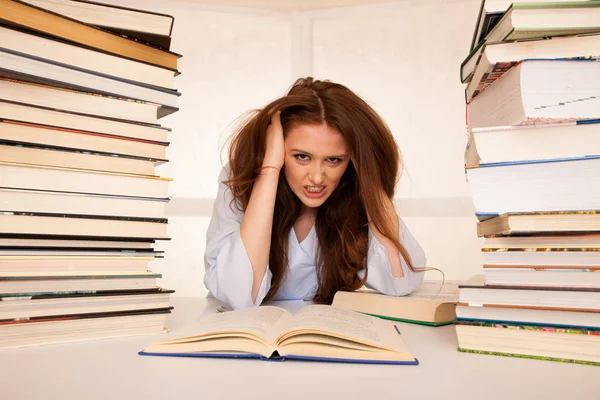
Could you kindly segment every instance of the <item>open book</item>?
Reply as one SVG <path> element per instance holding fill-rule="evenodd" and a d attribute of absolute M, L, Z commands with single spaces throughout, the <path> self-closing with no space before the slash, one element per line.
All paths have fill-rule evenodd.
<path fill-rule="evenodd" d="M 216 357 L 279 359 L 293 359 L 340 362 L 392 364 L 419 364 L 403 343 L 399 330 L 391 322 L 349 311 L 336 309 L 325 305 L 311 305 L 300 310 L 294 315 L 281 308 L 269 306 L 264 306 L 212 315 L 206 318 L 196 335 L 175 339 L 160 341 L 150 345 L 139 355 L 170 356 Z"/>

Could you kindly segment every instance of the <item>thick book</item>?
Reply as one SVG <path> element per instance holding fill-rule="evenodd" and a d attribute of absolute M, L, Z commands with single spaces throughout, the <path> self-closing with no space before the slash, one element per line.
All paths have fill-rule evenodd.
<path fill-rule="evenodd" d="M 566 60 L 537 60 L 525 60 L 513 67 L 470 102 L 467 107 L 468 123 L 470 129 L 499 126 L 542 124 L 572 122 L 580 120 L 600 119 L 600 96 L 596 96 L 600 91 L 600 63 L 592 59 Z"/>
<path fill-rule="evenodd" d="M 473 281 L 467 284 L 460 285 L 459 304 L 475 307 L 489 306 L 494 307 L 519 307 L 535 309 L 582 311 L 596 312 L 600 311 L 600 288 L 582 288 L 537 286 L 525 287 L 518 285 L 490 285 Z"/>
<path fill-rule="evenodd" d="M 6 188 L 0 188 L 0 211 L 12 212 L 68 215 L 84 215 L 112 217 L 122 216 L 138 218 L 160 219 L 165 218 L 168 198 L 153 199 L 123 196 L 103 195 L 73 192 L 62 192 L 54 190 L 11 189 Z"/>
<path fill-rule="evenodd" d="M 179 92 L 173 89 L 163 88 L 115 76 L 108 75 L 66 64 L 62 62 L 55 61 L 0 47 L 0 76 L 21 80 L 47 84 L 76 90 L 89 91 L 111 96 L 129 98 L 158 104 L 172 109 L 176 108 Z"/>
<path fill-rule="evenodd" d="M 600 40 L 600 34 L 587 34 L 577 36 L 557 37 L 540 40 L 519 41 L 484 43 L 466 58 L 461 65 L 461 80 L 468 83 L 465 92 L 466 101 L 469 102 L 476 96 L 519 62 L 528 59 L 559 59 L 596 58 L 600 56 L 599 44 Z"/>
<path fill-rule="evenodd" d="M 562 235 L 559 234 L 542 236 L 540 235 L 516 236 L 486 236 L 483 242 L 482 248 L 493 249 L 539 249 L 537 248 L 567 249 L 600 248 L 600 234 L 595 234 Z M 0 244 L 2 243 L 0 238 Z"/>
<path fill-rule="evenodd" d="M 466 173 L 475 209 L 478 214 L 490 214 L 567 211 L 578 210 L 584 211 L 600 209 L 600 156 L 590 156 L 588 157 L 518 162 L 487 164 L 481 164 L 476 167 L 467 166 Z"/>
<path fill-rule="evenodd" d="M 506 213 L 491 218 L 487 218 L 478 222 L 477 229 L 477 233 L 479 237 L 504 235 L 537 235 L 566 234 L 581 234 L 600 233 L 600 214 L 595 211 L 591 210 L 592 211 L 552 212 Z"/>
<path fill-rule="evenodd" d="M 164 325 L 167 317 L 171 312 L 171 308 L 154 310 L 127 311 L 71 315 L 56 317 L 45 317 L 17 320 L 0 321 L 0 349 L 23 347 L 37 345 L 55 344 L 138 335 L 163 333 L 165 330 Z"/>
<path fill-rule="evenodd" d="M 152 289 L 157 287 L 157 280 L 162 275 L 149 272 L 134 274 L 124 274 L 120 273 L 108 275 L 93 274 L 81 275 L 51 275 L 33 274 L 14 276 L 0 276 L 0 297 L 11 293 L 12 295 L 19 294 L 25 296 L 33 293 L 48 292 L 64 293 L 88 291 L 115 290 L 133 290 Z"/>
<path fill-rule="evenodd" d="M 95 249 L 83 249 L 79 248 L 73 249 L 34 248 L 26 249 L 0 248 L 0 260 L 4 257 L 43 257 L 64 256 L 66 257 L 73 256 L 107 258 L 118 258 L 122 257 L 127 258 L 138 258 L 142 259 L 151 258 L 160 258 L 164 257 L 164 251 L 144 250 L 131 250 Z"/>
<path fill-rule="evenodd" d="M 354 312 L 323 305 L 312 305 L 302 309 L 294 315 L 279 307 L 263 306 L 212 315 L 202 320 L 202 324 L 196 335 L 175 339 L 170 339 L 154 343 L 139 353 L 141 355 L 162 356 L 251 358 L 284 360 L 289 359 L 336 362 L 417 365 L 418 361 L 410 352 L 404 343 L 399 330 L 392 322 Z"/>
<path fill-rule="evenodd" d="M 36 237 L 69 238 L 76 237 L 126 239 L 168 239 L 167 224 L 167 219 L 157 219 L 126 217 L 111 217 L 91 215 L 51 214 L 44 214 L 24 213 L 0 211 L 0 235 L 10 237 Z"/>
<path fill-rule="evenodd" d="M 104 275 L 117 274 L 139 274 L 149 271 L 149 265 L 155 257 L 125 256 L 121 255 L 117 256 L 88 256 L 76 254 L 77 255 L 38 255 L 14 256 L 4 255 L 0 256 L 0 276 L 31 274 L 49 275 L 84 274 Z"/>
<path fill-rule="evenodd" d="M 143 197 L 164 199 L 168 197 L 167 192 L 169 182 L 173 179 L 154 176 L 145 176 L 98 171 L 70 169 L 66 168 L 33 166 L 35 165 L 0 162 L 0 187 L 22 189 L 73 192 L 110 195 Z"/>
<path fill-rule="evenodd" d="M 387 296 L 371 290 L 362 290 L 351 292 L 337 292 L 332 303 L 332 307 L 360 312 L 377 317 L 391 320 L 433 326 L 439 326 L 451 324 L 455 317 L 454 306 L 458 298 L 458 284 L 454 282 L 446 282 L 442 285 L 441 281 L 425 281 L 422 285 L 409 295 L 400 297 Z"/>
<path fill-rule="evenodd" d="M 41 33 L 28 31 L 5 25 L 0 21 L 0 42 L 3 48 L 62 63 L 86 70 L 90 70 L 110 76 L 114 76 L 155 86 L 170 89 L 175 89 L 175 78 L 179 73 L 176 71 L 126 58 L 116 55 L 99 51 L 51 37 L 46 36 Z"/>
<path fill-rule="evenodd" d="M 488 34 L 495 26 L 512 4 L 513 0 L 482 0 L 477 20 L 477 23 L 474 31 L 470 49 L 476 49 L 480 45 L 485 42 L 485 38 Z M 527 0 L 527 3 L 547 3 L 547 0 Z M 585 1 L 589 0 L 553 0 L 552 3 L 562 2 Z"/>
<path fill-rule="evenodd" d="M 4 100 L 0 100 L 0 118 L 5 122 L 42 126 L 93 133 L 98 133 L 158 142 L 168 142 L 168 134 L 171 129 L 154 125 L 120 121 L 98 116 L 93 117 L 29 104 L 18 103 Z"/>
<path fill-rule="evenodd" d="M 519 40 L 540 38 L 600 31 L 598 20 L 600 20 L 600 1 L 569 1 L 565 2 L 544 2 L 540 3 L 520 2 L 514 2 L 484 39 L 489 42 L 508 40 Z"/>
<path fill-rule="evenodd" d="M 0 142 L 8 142 L 41 147 L 47 147 L 86 152 L 149 160 L 154 160 L 158 162 L 166 162 L 166 148 L 169 144 L 119 136 L 81 131 L 60 129 L 48 126 L 19 124 L 12 122 L 4 123 L 0 118 Z"/>
<path fill-rule="evenodd" d="M 492 321 L 500 321 L 506 323 L 526 323 L 532 325 L 550 325 L 566 327 L 571 326 L 579 326 L 600 329 L 600 310 L 593 310 L 577 311 L 565 309 L 553 310 L 554 309 L 532 308 L 513 306 L 479 306 L 473 307 L 462 303 L 458 303 L 456 309 L 457 320 L 470 321 L 481 320 Z"/>
<path fill-rule="evenodd" d="M 0 78 L 0 99 L 14 103 L 29 104 L 50 109 L 55 109 L 82 115 L 104 117 L 127 122 L 131 121 L 154 125 L 158 124 L 158 111 L 159 105 L 152 103 L 137 101 L 130 99 L 113 97 L 84 91 L 79 91 L 52 86 L 21 81 L 5 78 Z"/>
<path fill-rule="evenodd" d="M 544 247 L 540 248 L 506 249 L 484 248 L 482 250 L 484 265 L 491 268 L 495 267 L 502 268 L 521 267 L 559 268 L 576 269 L 580 268 L 591 269 L 600 268 L 600 247 L 576 248 L 556 248 Z"/>
<path fill-rule="evenodd" d="M 513 286 L 517 285 L 525 287 L 538 287 L 543 286 L 560 288 L 564 287 L 581 288 L 600 288 L 600 263 L 596 263 L 595 266 L 562 266 L 550 265 L 546 266 L 524 265 L 492 265 L 484 264 L 484 271 L 486 279 L 486 284 L 493 285 L 498 285 Z M 558 255 L 559 252 L 551 252 L 546 261 L 553 262 L 552 256 Z"/>
<path fill-rule="evenodd" d="M 477 152 L 473 159 L 476 164 L 486 164 L 571 158 L 579 158 L 594 155 L 600 155 L 600 120 L 586 120 L 559 124 L 530 125 L 482 128 L 475 128 L 470 131 L 475 145 L 469 147 L 467 151 Z M 471 156 L 467 155 L 467 160 Z"/>
<path fill-rule="evenodd" d="M 139 41 L 148 43 L 167 50 L 170 48 L 171 36 L 174 20 L 173 16 L 144 10 L 88 1 L 74 0 L 24 0 L 24 2 L 40 7 L 76 20 L 122 34 Z"/>
<path fill-rule="evenodd" d="M 44 34 L 83 45 L 91 48 L 171 69 L 177 71 L 177 63 L 180 55 L 175 53 L 143 44 L 109 31 L 39 8 L 17 0 L 0 0 L 0 18 L 4 23 L 31 30 L 44 33 Z"/>
<path fill-rule="evenodd" d="M 97 240 L 70 240 L 48 239 L 16 238 L 8 238 L 0 237 L 0 248 L 8 247 L 15 248 L 43 247 L 62 248 L 88 248 L 92 247 L 97 248 L 130 249 L 152 249 L 155 242 L 154 240 L 134 241 Z"/>
<path fill-rule="evenodd" d="M 159 165 L 165 164 L 166 160 L 157 160 L 123 156 L 112 153 L 89 152 L 84 150 L 27 143 L 16 141 L 6 141 L 0 140 L 0 161 L 13 163 L 36 164 L 42 166 L 90 170 L 141 175 L 149 176 L 155 174 L 155 168 Z"/>
<path fill-rule="evenodd" d="M 34 294 L 30 296 L 17 296 L 0 298 L 0 320 L 6 320 L 27 319 L 43 317 L 54 317 L 64 315 L 74 315 L 83 314 L 153 310 L 170 308 L 170 295 L 175 291 L 157 288 L 148 290 L 118 291 L 112 291 L 89 293 L 61 294 Z"/>
<path fill-rule="evenodd" d="M 459 351 L 540 359 L 594 365 L 600 366 L 600 329 L 573 327 L 540 326 L 536 325 L 502 323 L 495 321 L 458 321 L 456 328 Z"/>

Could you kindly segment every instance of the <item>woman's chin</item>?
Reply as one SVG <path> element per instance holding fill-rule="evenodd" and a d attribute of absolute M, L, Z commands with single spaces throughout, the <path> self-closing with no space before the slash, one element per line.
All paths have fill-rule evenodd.
<path fill-rule="evenodd" d="M 301 196 L 300 199 L 304 206 L 310 208 L 317 208 L 321 206 L 326 200 L 329 196 L 324 196 L 320 198 L 310 198 L 305 196 Z"/>

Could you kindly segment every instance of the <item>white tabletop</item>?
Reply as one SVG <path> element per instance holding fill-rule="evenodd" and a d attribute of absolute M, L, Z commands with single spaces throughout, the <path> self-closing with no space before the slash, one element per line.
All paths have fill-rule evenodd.
<path fill-rule="evenodd" d="M 464 353 L 458 352 L 454 326 L 432 327 L 398 323 L 405 342 L 421 363 L 416 366 L 342 364 L 298 361 L 268 362 L 258 360 L 152 357 L 140 356 L 136 353 L 156 340 L 192 334 L 201 316 L 214 312 L 217 302 L 200 298 L 175 298 L 171 300 L 175 308 L 166 325 L 172 330 L 168 335 L 148 335 L 126 338 L 33 347 L 0 351 L 0 399 L 25 399 L 176 399 L 183 398 L 206 399 L 263 399 L 356 398 L 395 399 L 410 398 L 427 399 L 437 397 L 445 399 L 596 399 L 600 398 L 600 367 Z M 285 304 L 289 310 L 299 304 Z"/>

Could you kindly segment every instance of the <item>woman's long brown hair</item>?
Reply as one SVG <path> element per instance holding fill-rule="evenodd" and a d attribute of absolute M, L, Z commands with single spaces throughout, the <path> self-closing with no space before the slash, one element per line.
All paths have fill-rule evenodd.
<path fill-rule="evenodd" d="M 368 214 L 377 229 L 394 243 L 408 266 L 414 271 L 409 254 L 399 240 L 395 225 L 385 214 L 382 193 L 389 199 L 393 198 L 396 184 L 399 178 L 400 160 L 398 147 L 388 127 L 370 106 L 345 86 L 327 81 L 315 80 L 309 77 L 297 80 L 286 95 L 272 102 L 262 109 L 254 111 L 233 136 L 229 150 L 230 178 L 227 183 L 239 208 L 244 212 L 248 204 L 255 179 L 260 171 L 266 148 L 266 130 L 273 114 L 280 110 L 284 136 L 292 127 L 303 124 L 324 124 L 342 133 L 351 155 L 351 160 L 337 188 L 318 210 L 315 223 L 319 246 L 318 287 L 314 301 L 330 303 L 338 290 L 356 290 L 366 282 L 367 274 L 361 280 L 358 272 L 365 269 L 368 246 Z M 289 233 L 302 210 L 302 203 L 291 190 L 282 171 L 279 178 L 274 214 L 269 261 L 269 267 L 273 275 L 270 289 L 265 299 L 270 299 L 276 294 L 284 279 L 288 263 L 288 243 Z"/>

